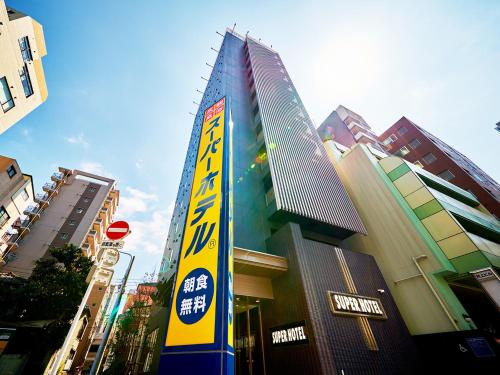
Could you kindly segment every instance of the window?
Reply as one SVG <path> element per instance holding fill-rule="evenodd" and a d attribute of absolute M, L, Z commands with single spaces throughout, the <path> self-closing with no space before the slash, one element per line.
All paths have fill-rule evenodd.
<path fill-rule="evenodd" d="M 26 64 L 19 72 L 25 95 L 26 98 L 30 97 L 33 93 L 34 92 L 27 68 Z"/>
<path fill-rule="evenodd" d="M 386 146 L 396 141 L 397 139 L 397 137 L 393 134 L 387 138 L 383 141 L 383 144 Z"/>
<path fill-rule="evenodd" d="M 402 146 L 404 147 L 401 147 L 399 151 L 397 153 L 398 155 L 403 157 L 409 153 L 410 151 L 406 146 Z"/>
<path fill-rule="evenodd" d="M 68 225 L 71 226 L 75 226 L 76 222 L 76 220 L 71 219 L 70 221 L 69 219 Z"/>
<path fill-rule="evenodd" d="M 0 102 L 3 112 L 5 113 L 9 110 L 15 106 L 13 99 L 11 95 L 9 87 L 7 82 L 6 77 L 4 77 L 0 79 Z"/>
<path fill-rule="evenodd" d="M 68 233 L 63 232 L 63 233 L 60 234 L 60 239 L 63 239 L 64 240 L 68 238 Z"/>
<path fill-rule="evenodd" d="M 402 127 L 398 129 L 397 132 L 400 136 L 404 135 L 408 131 L 406 127 Z"/>
<path fill-rule="evenodd" d="M 431 153 L 429 153 L 425 155 L 424 154 L 423 159 L 426 164 L 430 164 L 434 162 L 434 161 L 438 159 Z"/>
<path fill-rule="evenodd" d="M 19 44 L 21 52 L 22 57 L 25 62 L 30 61 L 32 60 L 32 56 L 30 48 L 29 40 L 27 36 L 26 36 L 19 39 Z"/>
<path fill-rule="evenodd" d="M 21 196 L 25 202 L 26 201 L 29 199 L 29 195 L 26 189 L 27 188 L 24 188 L 21 194 Z"/>
<path fill-rule="evenodd" d="M 12 178 L 15 174 L 16 176 L 17 172 L 14 166 L 15 165 L 11 165 L 7 170 L 8 171 L 6 171 L 9 177 Z"/>
<path fill-rule="evenodd" d="M 423 164 L 419 161 L 417 159 L 414 163 L 415 165 L 421 168 L 424 168 Z"/>
<path fill-rule="evenodd" d="M 3 207 L 5 206 L 1 206 L 0 209 L 0 228 L 8 221 L 10 217 L 5 208 Z"/>
<path fill-rule="evenodd" d="M 92 187 L 91 189 L 90 187 L 90 192 L 93 193 L 96 191 L 96 188 Z"/>
<path fill-rule="evenodd" d="M 413 149 L 415 150 L 416 149 L 421 145 L 421 142 L 417 139 L 416 138 L 414 139 L 413 140 L 409 142 L 409 146 Z"/>
<path fill-rule="evenodd" d="M 83 199 L 84 203 L 88 203 L 90 200 L 90 198 L 86 197 L 84 197 L 84 201 Z"/>
<path fill-rule="evenodd" d="M 438 176 L 447 181 L 449 181 L 455 177 L 455 176 L 450 170 L 446 170 L 438 174 Z"/>
<path fill-rule="evenodd" d="M 77 208 L 76 211 L 76 213 L 81 214 L 83 212 L 83 208 Z"/>

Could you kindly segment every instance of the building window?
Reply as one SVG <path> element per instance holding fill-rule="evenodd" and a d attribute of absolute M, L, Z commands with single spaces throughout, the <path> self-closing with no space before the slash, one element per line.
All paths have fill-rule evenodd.
<path fill-rule="evenodd" d="M 8 171 L 6 171 L 9 177 L 12 178 L 17 174 L 17 172 L 14 166 L 15 165 L 11 165 L 7 170 Z"/>
<path fill-rule="evenodd" d="M 63 233 L 60 234 L 60 239 L 64 240 L 68 238 L 68 233 L 63 232 Z"/>
<path fill-rule="evenodd" d="M 403 157 L 409 153 L 410 151 L 406 146 L 402 146 L 404 147 L 401 147 L 399 151 L 398 150 L 397 155 Z"/>
<path fill-rule="evenodd" d="M 423 158 L 424 162 L 429 165 L 429 164 L 433 163 L 433 162 L 438 159 L 431 153 L 429 153 L 423 156 Z"/>
<path fill-rule="evenodd" d="M 34 92 L 27 68 L 26 64 L 19 72 L 25 95 L 26 98 L 30 97 Z"/>
<path fill-rule="evenodd" d="M 92 187 L 91 189 L 90 187 L 90 192 L 93 193 L 96 191 L 96 188 Z"/>
<path fill-rule="evenodd" d="M 8 221 L 10 217 L 5 208 L 3 207 L 5 206 L 1 206 L 0 209 L 0 228 Z"/>
<path fill-rule="evenodd" d="M 455 176 L 450 170 L 446 170 L 438 174 L 439 177 L 447 181 L 449 181 L 455 177 Z"/>
<path fill-rule="evenodd" d="M 384 145 L 387 146 L 392 143 L 396 141 L 397 139 L 396 135 L 392 134 L 392 135 L 385 139 L 383 142 Z"/>
<path fill-rule="evenodd" d="M 76 213 L 80 214 L 83 213 L 83 208 L 77 208 L 76 211 Z"/>
<path fill-rule="evenodd" d="M 421 146 L 421 142 L 417 139 L 416 138 L 414 139 L 413 140 L 409 142 L 409 146 L 413 149 L 415 150 L 416 149 L 420 146 Z"/>
<path fill-rule="evenodd" d="M 22 57 L 25 62 L 30 61 L 32 61 L 32 55 L 31 53 L 29 40 L 27 36 L 26 36 L 19 39 L 19 44 L 21 52 Z"/>
<path fill-rule="evenodd" d="M 4 77 L 0 79 L 0 102 L 3 112 L 5 113 L 9 110 L 15 106 L 7 81 L 6 77 Z"/>
<path fill-rule="evenodd" d="M 25 202 L 26 201 L 29 199 L 29 195 L 26 189 L 27 188 L 24 188 L 21 194 L 21 196 Z"/>
<path fill-rule="evenodd" d="M 406 127 L 402 127 L 398 129 L 397 132 L 400 136 L 404 135 L 408 131 Z"/>
<path fill-rule="evenodd" d="M 90 198 L 86 197 L 84 197 L 84 201 L 83 199 L 84 203 L 88 203 L 90 200 Z"/>
<path fill-rule="evenodd" d="M 415 165 L 421 168 L 424 168 L 423 164 L 419 161 L 417 159 L 414 163 Z"/>
<path fill-rule="evenodd" d="M 75 226 L 76 222 L 76 220 L 71 219 L 70 221 L 69 219 L 68 225 L 71 226 Z"/>

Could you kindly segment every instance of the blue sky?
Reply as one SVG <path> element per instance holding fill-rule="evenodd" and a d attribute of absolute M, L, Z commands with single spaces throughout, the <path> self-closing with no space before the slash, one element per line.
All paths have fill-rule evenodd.
<path fill-rule="evenodd" d="M 198 101 L 205 85 L 200 76 L 209 77 L 210 69 L 204 62 L 213 63 L 216 57 L 210 46 L 218 48 L 222 39 L 215 32 L 237 23 L 236 31 L 260 38 L 279 52 L 316 126 L 340 103 L 361 114 L 378 134 L 404 115 L 464 153 L 498 181 L 500 174 L 498 151 L 500 135 L 492 129 L 500 119 L 500 3 L 493 1 L 388 2 L 356 1 L 343 2 L 245 1 L 111 1 L 45 1 L 9 0 L 7 4 L 34 17 L 43 25 L 48 53 L 43 60 L 49 92 L 48 101 L 0 137 L 0 153 L 16 158 L 25 172 L 33 175 L 37 192 L 58 165 L 112 176 L 118 180 L 121 193 L 120 217 L 131 222 L 132 230 L 126 249 L 138 255 L 132 274 L 131 287 L 147 272 L 158 270 L 193 120 L 189 113 L 196 110 L 193 100 Z M 122 261 L 116 275 L 122 275 L 124 266 Z"/>

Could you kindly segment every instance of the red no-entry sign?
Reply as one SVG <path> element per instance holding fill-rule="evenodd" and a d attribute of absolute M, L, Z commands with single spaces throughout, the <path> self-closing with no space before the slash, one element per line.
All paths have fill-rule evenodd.
<path fill-rule="evenodd" d="M 106 231 L 106 236 L 111 240 L 118 240 L 123 238 L 127 235 L 129 234 L 129 225 L 127 222 L 123 221 L 116 221 L 118 222 L 111 223 L 108 227 Z"/>

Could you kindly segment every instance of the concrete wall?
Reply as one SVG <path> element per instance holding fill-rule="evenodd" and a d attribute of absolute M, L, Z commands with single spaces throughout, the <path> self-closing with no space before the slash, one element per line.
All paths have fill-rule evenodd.
<path fill-rule="evenodd" d="M 0 0 L 0 21 L 2 25 L 0 29 L 0 78 L 6 77 L 15 106 L 5 113 L 0 108 L 0 134 L 2 133 L 46 100 L 48 94 L 41 62 L 41 58 L 46 55 L 46 49 L 43 37 L 42 26 L 27 16 L 14 17 L 16 18 L 10 21 L 7 11 L 4 0 Z M 18 71 L 25 65 L 21 54 L 18 39 L 28 35 L 33 61 L 26 63 L 34 93 L 30 97 L 26 98 Z"/>

